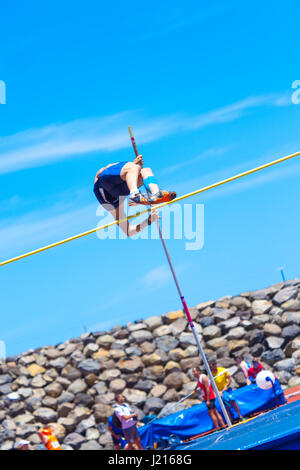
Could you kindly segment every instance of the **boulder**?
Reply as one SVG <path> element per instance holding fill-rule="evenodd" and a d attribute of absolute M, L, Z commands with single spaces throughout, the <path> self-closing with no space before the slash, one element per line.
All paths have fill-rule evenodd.
<path fill-rule="evenodd" d="M 138 344 L 140 344 L 146 341 L 152 341 L 153 337 L 152 333 L 149 331 L 145 329 L 141 330 L 131 332 L 131 336 L 132 340 Z"/>
<path fill-rule="evenodd" d="M 122 359 L 118 362 L 118 366 L 121 372 L 126 373 L 132 373 L 140 371 L 144 368 L 144 365 L 140 358 L 136 358 L 129 360 L 124 360 Z"/>
<path fill-rule="evenodd" d="M 44 424 L 48 424 L 49 423 L 57 420 L 57 414 L 53 409 L 45 407 L 41 407 L 34 411 L 34 413 L 33 413 L 36 420 Z"/>
<path fill-rule="evenodd" d="M 150 397 L 145 404 L 144 409 L 145 410 L 143 410 L 146 415 L 150 413 L 155 413 L 155 414 L 159 413 L 162 408 L 164 407 L 165 403 L 161 398 L 155 397 Z"/>
<path fill-rule="evenodd" d="M 91 373 L 96 374 L 98 374 L 100 370 L 100 366 L 98 362 L 93 359 L 91 359 L 89 358 L 79 363 L 78 368 L 83 374 L 83 375 L 87 375 Z"/>

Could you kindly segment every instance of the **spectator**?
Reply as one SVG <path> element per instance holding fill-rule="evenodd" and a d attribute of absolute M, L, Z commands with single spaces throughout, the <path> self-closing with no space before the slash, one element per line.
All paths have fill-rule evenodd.
<path fill-rule="evenodd" d="M 131 450 L 135 449 L 138 450 L 143 450 L 143 449 L 137 429 L 136 422 L 137 424 L 137 413 L 134 412 L 129 405 L 125 403 L 125 400 L 122 394 L 117 394 L 116 397 L 117 405 L 115 409 L 115 413 L 121 422 L 122 430 L 124 436 L 128 444 L 127 450 Z"/>
<path fill-rule="evenodd" d="M 206 404 L 208 411 L 208 413 L 213 422 L 215 429 L 219 429 L 225 426 L 224 422 L 221 416 L 217 410 L 215 404 L 215 395 L 213 391 L 211 383 L 209 379 L 206 374 L 201 374 L 201 370 L 198 366 L 192 369 L 193 376 L 197 379 L 197 384 L 195 388 L 195 392 L 200 387 L 203 400 Z"/>
<path fill-rule="evenodd" d="M 252 367 L 249 368 L 248 373 L 249 378 L 252 383 L 254 383 L 256 379 L 257 374 L 261 371 L 263 370 L 263 368 L 262 364 L 259 363 L 258 359 L 254 357 L 253 359 L 253 363 Z"/>
<path fill-rule="evenodd" d="M 108 420 L 108 431 L 110 432 L 115 450 L 120 450 L 121 448 L 121 443 L 122 437 L 124 437 L 122 429 L 122 424 L 118 417 L 117 417 L 115 413 L 112 413 L 114 414 L 110 416 Z M 117 426 L 117 421 L 119 422 Z"/>
<path fill-rule="evenodd" d="M 237 356 L 236 359 L 236 361 L 243 374 L 245 378 L 246 382 L 247 385 L 251 384 L 251 382 L 248 375 L 248 371 L 251 366 L 250 365 L 242 356 Z"/>
<path fill-rule="evenodd" d="M 216 361 L 212 360 L 214 361 L 210 361 L 209 365 L 217 387 L 219 391 L 224 404 L 229 415 L 232 417 L 230 410 L 231 407 L 234 407 L 239 417 L 239 420 L 243 422 L 244 418 L 241 414 L 240 410 L 236 401 L 232 393 L 232 387 L 230 387 L 231 381 L 231 377 L 229 373 L 225 368 L 221 367 L 217 367 Z"/>

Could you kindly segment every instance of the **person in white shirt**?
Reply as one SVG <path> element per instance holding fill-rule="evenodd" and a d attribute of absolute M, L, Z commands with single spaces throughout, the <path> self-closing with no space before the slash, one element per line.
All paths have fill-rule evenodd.
<path fill-rule="evenodd" d="M 243 374 L 245 378 L 246 382 L 247 385 L 251 384 L 251 382 L 248 375 L 248 371 L 251 366 L 250 365 L 247 361 L 246 362 L 242 356 L 237 356 L 236 359 L 236 361 Z"/>
<path fill-rule="evenodd" d="M 116 394 L 116 400 L 117 404 L 115 408 L 115 412 L 121 423 L 123 434 L 128 444 L 127 450 L 131 450 L 135 449 L 139 450 L 143 450 L 143 449 L 137 429 L 136 425 L 137 421 L 137 413 L 135 413 L 129 405 L 125 403 L 125 399 L 122 394 Z"/>

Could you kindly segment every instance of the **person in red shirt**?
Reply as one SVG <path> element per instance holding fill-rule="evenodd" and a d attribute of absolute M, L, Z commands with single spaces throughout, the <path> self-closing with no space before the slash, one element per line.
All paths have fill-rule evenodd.
<path fill-rule="evenodd" d="M 206 404 L 208 411 L 208 413 L 214 424 L 214 428 L 219 429 L 225 427 L 225 424 L 220 414 L 216 408 L 215 401 L 216 397 L 213 390 L 209 377 L 203 373 L 202 375 L 200 367 L 195 367 L 192 371 L 193 375 L 197 380 L 197 384 L 194 391 L 195 392 L 200 388 L 203 400 Z"/>
<path fill-rule="evenodd" d="M 254 383 L 257 375 L 259 372 L 263 370 L 263 367 L 259 362 L 257 358 L 253 358 L 253 365 L 248 370 L 248 376 L 250 379 L 252 383 Z"/>

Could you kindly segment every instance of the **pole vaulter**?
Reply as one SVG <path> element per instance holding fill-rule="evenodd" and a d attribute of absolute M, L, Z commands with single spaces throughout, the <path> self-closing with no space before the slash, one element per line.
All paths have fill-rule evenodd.
<path fill-rule="evenodd" d="M 156 223 L 159 234 L 163 247 L 174 281 L 185 313 L 196 343 L 203 362 L 206 370 L 208 374 L 215 394 L 217 398 L 226 421 L 228 426 L 232 424 L 225 407 L 211 371 L 205 354 L 198 336 L 186 302 L 180 287 L 169 253 L 163 236 L 160 224 L 158 219 L 156 219 Z M 128 127 L 131 140 L 136 157 L 139 155 L 134 137 L 130 127 Z M 147 186 L 146 188 L 148 193 Z"/>

